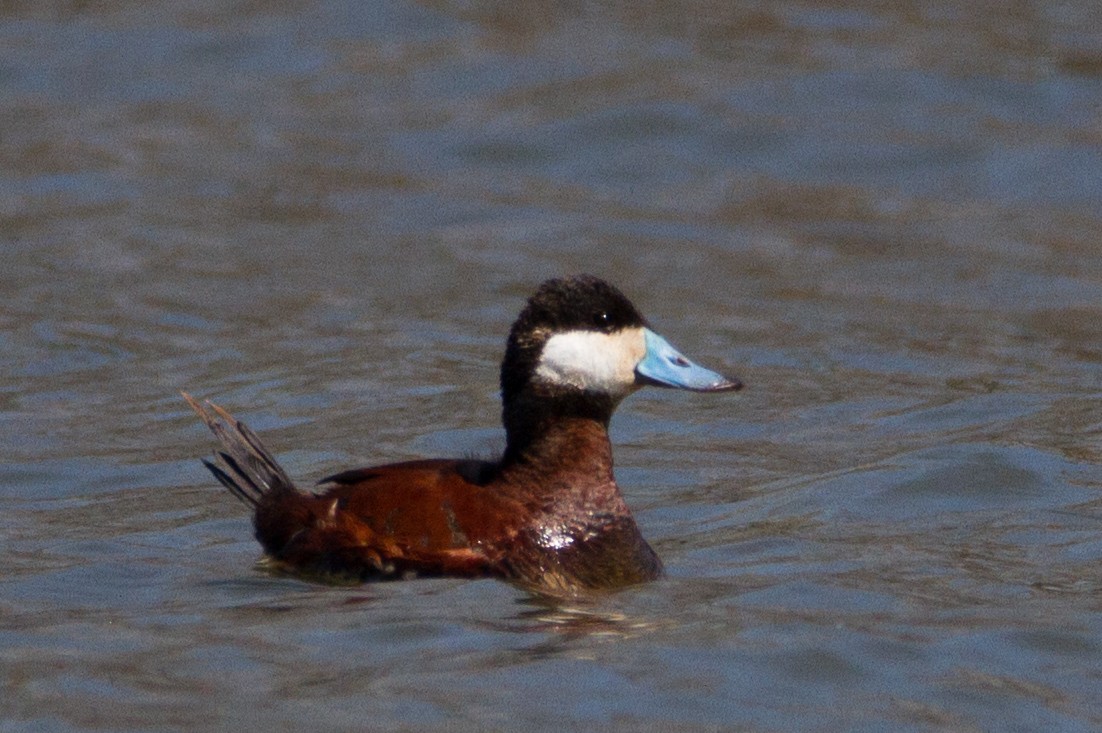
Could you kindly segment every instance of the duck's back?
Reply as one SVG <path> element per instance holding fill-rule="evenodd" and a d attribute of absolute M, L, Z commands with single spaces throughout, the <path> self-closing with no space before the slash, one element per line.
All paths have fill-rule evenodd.
<path fill-rule="evenodd" d="M 523 521 L 523 506 L 488 487 L 486 477 L 492 473 L 493 464 L 464 460 L 426 460 L 346 471 L 321 481 L 327 486 L 317 495 L 293 490 L 268 492 L 258 504 L 255 517 L 256 536 L 272 559 L 289 570 L 361 580 L 397 579 L 418 576 L 502 576 L 500 554 Z"/>

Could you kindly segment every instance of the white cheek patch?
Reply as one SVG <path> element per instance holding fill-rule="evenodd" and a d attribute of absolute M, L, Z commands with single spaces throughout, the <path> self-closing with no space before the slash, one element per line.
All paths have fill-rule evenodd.
<path fill-rule="evenodd" d="M 628 328 L 609 334 L 591 331 L 572 331 L 553 335 L 545 344 L 535 371 L 536 379 L 546 383 L 605 393 L 617 399 L 622 398 L 636 389 L 635 368 L 647 352 L 642 328 Z"/>

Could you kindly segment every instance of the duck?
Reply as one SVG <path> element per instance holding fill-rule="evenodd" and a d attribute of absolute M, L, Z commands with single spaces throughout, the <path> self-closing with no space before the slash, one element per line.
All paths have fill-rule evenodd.
<path fill-rule="evenodd" d="M 182 395 L 220 444 L 212 459 L 202 461 L 217 480 L 253 511 L 254 533 L 271 568 L 301 577 L 351 583 L 433 577 L 496 578 L 544 595 L 559 596 L 618 589 L 651 581 L 664 574 L 661 559 L 644 538 L 615 479 L 608 424 L 622 399 L 647 386 L 711 393 L 740 390 L 744 383 L 693 363 L 654 330 L 628 298 L 613 285 L 589 274 L 544 281 L 527 301 L 510 330 L 499 375 L 506 446 L 498 459 L 424 459 L 346 470 L 320 479 L 313 490 L 300 490 L 251 428 L 211 401 L 202 404 L 186 392 Z"/>

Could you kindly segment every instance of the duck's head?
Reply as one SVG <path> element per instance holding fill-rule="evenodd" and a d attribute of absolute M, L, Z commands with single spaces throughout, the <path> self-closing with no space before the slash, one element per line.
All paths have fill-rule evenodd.
<path fill-rule="evenodd" d="M 646 385 L 706 392 L 732 391 L 742 388 L 742 383 L 693 363 L 651 329 L 634 305 L 617 289 L 599 278 L 585 275 L 545 281 L 528 302 L 511 329 L 500 376 L 507 428 L 523 416 L 514 413 L 536 409 L 543 404 L 557 412 L 576 412 L 607 421 L 618 403 L 626 396 Z"/>

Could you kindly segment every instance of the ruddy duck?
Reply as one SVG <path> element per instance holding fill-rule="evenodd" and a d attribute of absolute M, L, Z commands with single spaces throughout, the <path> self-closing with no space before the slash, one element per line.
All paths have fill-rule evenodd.
<path fill-rule="evenodd" d="M 617 289 L 596 277 L 582 276 L 543 282 L 511 327 L 500 375 L 507 446 L 500 460 L 422 460 L 350 470 L 321 479 L 317 493 L 300 491 L 249 427 L 209 401 L 206 408 L 185 393 L 184 397 L 220 441 L 221 449 L 206 466 L 233 494 L 254 509 L 255 535 L 275 566 L 294 573 L 353 581 L 387 580 L 432 576 L 495 577 L 550 594 L 572 594 L 583 590 L 617 588 L 654 579 L 662 573 L 661 561 L 642 536 L 614 478 L 611 446 L 607 430 L 613 411 L 622 399 L 646 384 L 711 393 L 741 389 L 741 382 L 696 365 L 653 331 L 632 303 Z"/>

